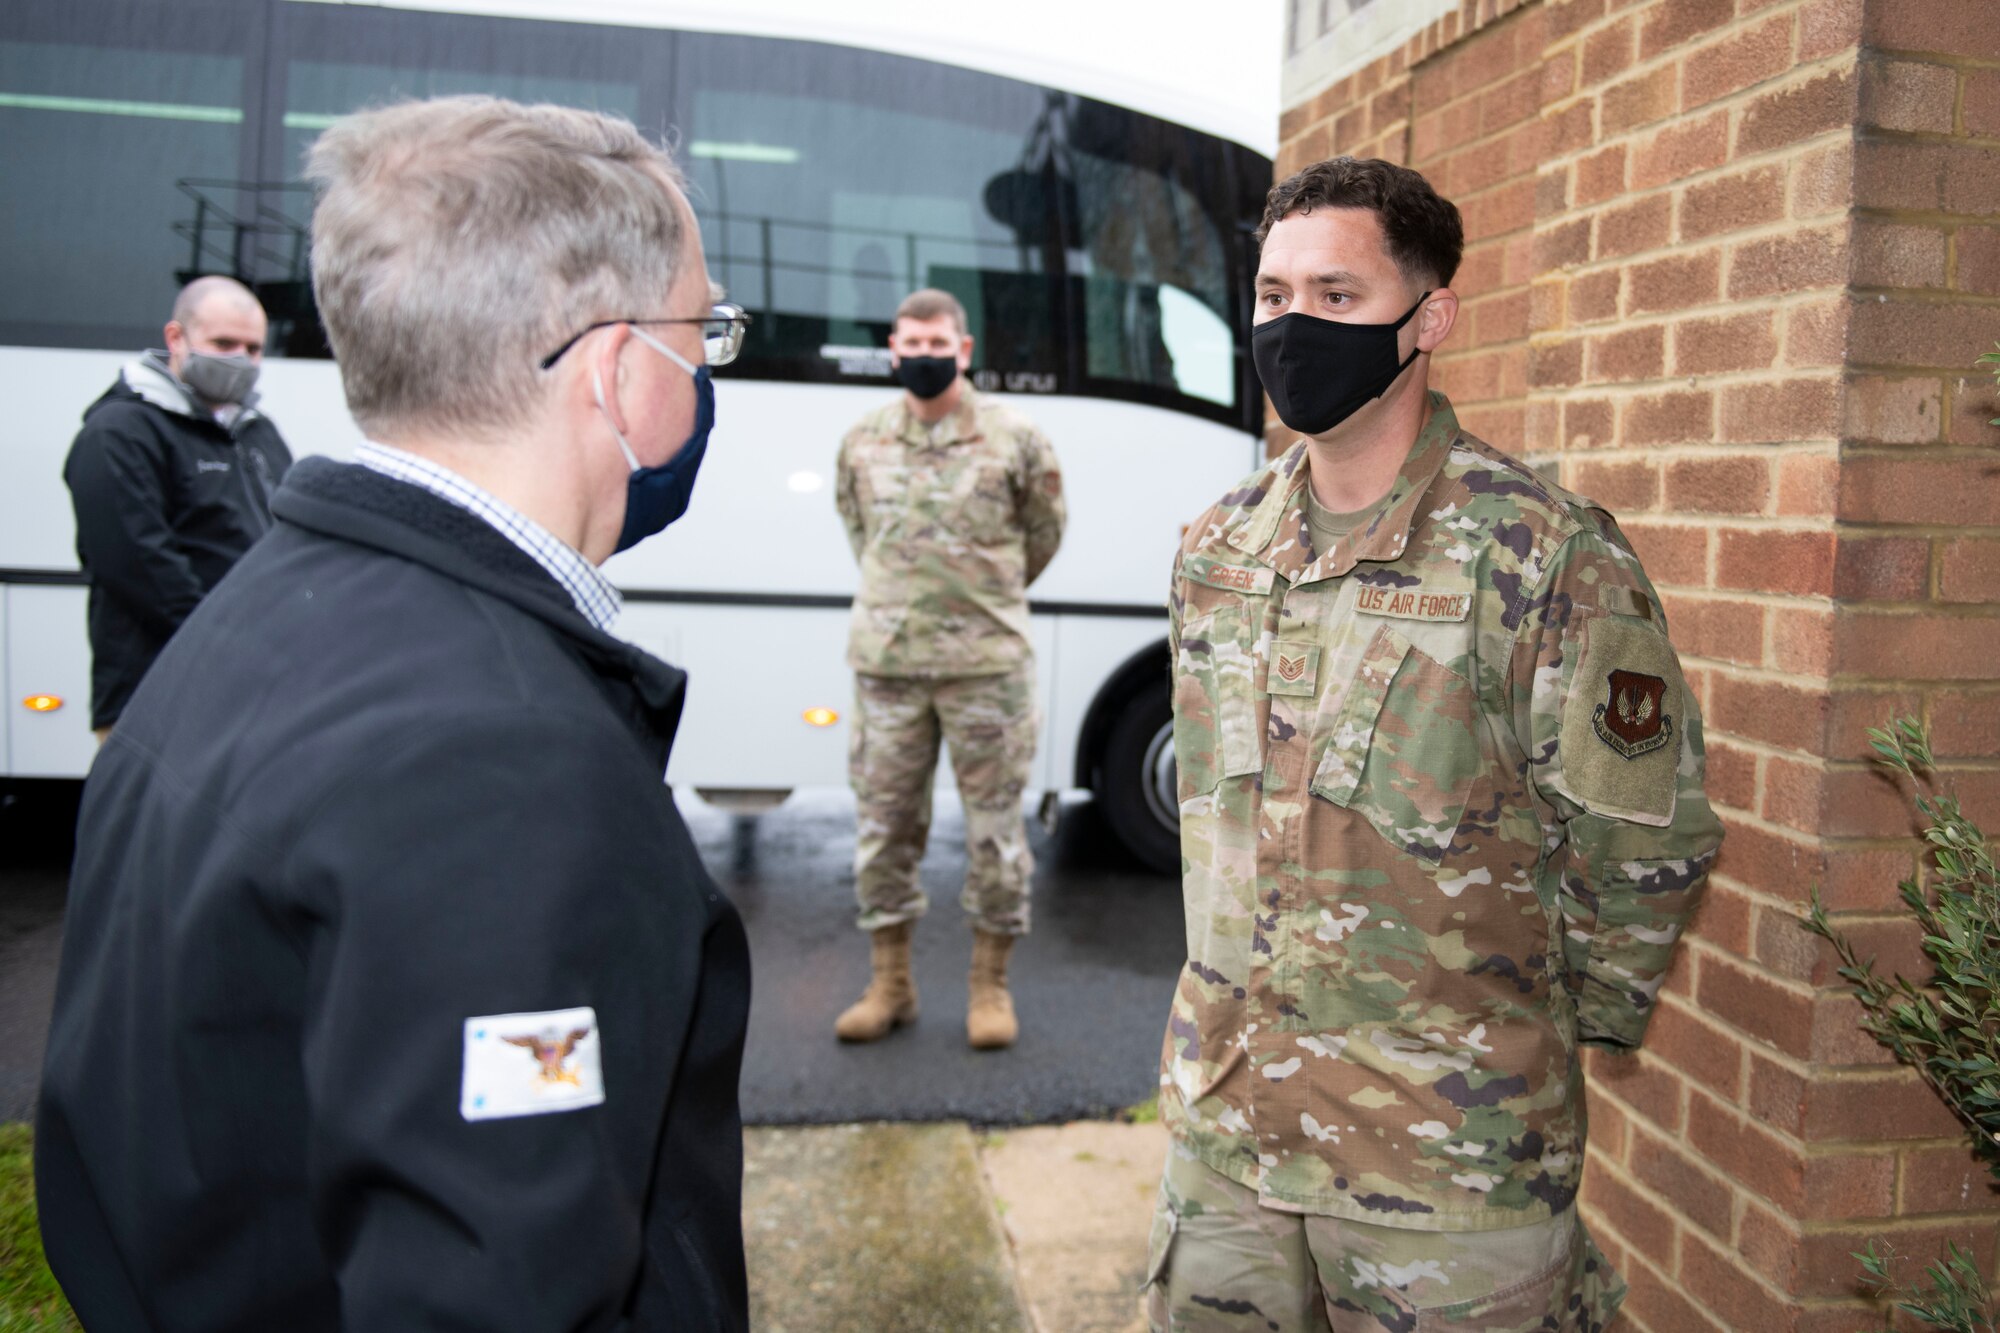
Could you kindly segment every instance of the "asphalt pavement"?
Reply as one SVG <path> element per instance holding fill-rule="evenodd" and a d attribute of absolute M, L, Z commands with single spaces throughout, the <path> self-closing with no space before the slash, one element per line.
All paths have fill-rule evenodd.
<path fill-rule="evenodd" d="M 60 948 L 61 926 L 77 788 L 66 784 L 30 784 L 22 791 L 0 791 L 0 1122 L 31 1117 L 40 1072 Z"/>
<path fill-rule="evenodd" d="M 874 1044 L 845 1047 L 832 1036 L 833 1018 L 860 994 L 869 976 L 867 937 L 853 926 L 854 802 L 845 792 L 800 792 L 774 813 L 743 821 L 686 799 L 683 808 L 706 861 L 745 916 L 753 959 L 753 997 L 741 1095 L 746 1121 L 755 1124 L 831 1123 L 864 1120 L 964 1120 L 991 1125 L 1040 1123 L 1100 1115 L 1144 1100 L 1155 1092 L 1159 1049 L 1174 981 L 1186 954 L 1178 883 L 1141 868 L 1108 831 L 1087 799 L 1066 804 L 1055 837 L 1031 823 L 1031 845 L 1036 857 L 1030 934 L 1015 949 L 1009 972 L 1022 1037 L 1009 1051 L 975 1052 L 966 1045 L 964 1025 L 971 930 L 958 901 L 964 870 L 963 824 L 956 799 L 940 794 L 921 878 L 932 906 L 916 929 L 913 956 L 920 1006 L 919 1021 Z"/>
<path fill-rule="evenodd" d="M 858 995 L 868 979 L 867 938 L 853 926 L 853 803 L 844 791 L 808 791 L 754 820 L 732 816 L 684 795 L 682 806 L 706 861 L 744 915 L 753 953 L 753 1000 L 742 1087 L 744 1117 L 752 1124 L 965 1120 L 988 1125 L 1032 1124 L 1101 1115 L 1152 1096 L 1160 1038 L 1184 943 L 1177 884 L 1133 862 L 1084 799 L 1068 803 L 1053 838 L 1034 824 L 1033 930 L 1014 953 L 1011 976 L 1023 1036 L 1010 1051 L 973 1052 L 963 1038 L 970 928 L 957 900 L 964 867 L 963 828 L 956 799 L 940 794 L 922 877 L 933 906 L 917 930 L 914 957 L 922 1013 L 917 1023 L 872 1046 L 844 1047 L 831 1036 L 834 1016 Z M 26 1118 L 32 1111 L 59 951 L 70 811 L 58 789 L 0 808 L 0 1120 Z"/>

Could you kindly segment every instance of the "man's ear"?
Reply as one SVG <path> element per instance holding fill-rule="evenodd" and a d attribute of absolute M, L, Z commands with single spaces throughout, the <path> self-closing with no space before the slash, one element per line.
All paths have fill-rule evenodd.
<path fill-rule="evenodd" d="M 1432 352 L 1447 339 L 1454 327 L 1459 309 L 1459 299 L 1456 293 L 1447 287 L 1434 290 L 1425 298 L 1423 306 L 1416 318 L 1418 351 Z"/>
<path fill-rule="evenodd" d="M 593 408 L 597 405 L 596 384 L 602 383 L 603 408 L 616 430 L 624 434 L 628 428 L 622 413 L 619 394 L 622 351 L 630 340 L 631 327 L 620 323 L 606 329 L 593 354 L 581 362 L 579 369 L 579 390 L 587 397 Z"/>
<path fill-rule="evenodd" d="M 965 335 L 962 339 L 958 357 L 961 369 L 969 369 L 975 341 L 971 335 Z"/>

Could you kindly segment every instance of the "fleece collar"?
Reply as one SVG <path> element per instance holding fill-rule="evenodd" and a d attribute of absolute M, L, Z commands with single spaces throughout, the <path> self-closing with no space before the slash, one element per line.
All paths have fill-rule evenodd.
<path fill-rule="evenodd" d="M 218 420 L 213 413 L 199 404 L 191 390 L 171 372 L 168 354 L 162 349 L 152 349 L 126 363 L 121 372 L 121 380 L 130 391 L 145 401 L 168 412 L 204 422 L 214 423 Z M 230 425 L 238 429 L 258 417 L 256 407 L 260 396 L 254 389 L 242 405 L 242 411 Z"/>

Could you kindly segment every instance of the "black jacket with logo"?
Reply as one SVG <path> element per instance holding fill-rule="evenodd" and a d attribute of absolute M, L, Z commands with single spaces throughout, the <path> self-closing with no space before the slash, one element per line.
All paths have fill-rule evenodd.
<path fill-rule="evenodd" d="M 290 1329 L 733 1330 L 747 1326 L 737 1086 L 749 995 L 748 951 L 739 917 L 705 872 L 662 776 L 683 702 L 684 674 L 590 625 L 542 568 L 481 520 L 422 490 L 351 465 L 306 459 L 276 493 L 276 524 L 163 650 L 95 764 L 86 789 L 35 1143 L 40 1222 L 50 1264 L 91 1333 Z M 595 1009 L 604 1096 L 600 1105 L 500 1119 L 468 1119 L 461 1102 L 476 1019 L 581 1008 Z"/>
<path fill-rule="evenodd" d="M 275 426 L 248 404 L 228 427 L 194 403 L 157 351 L 128 364 L 115 384 L 88 409 L 64 467 L 76 517 L 78 555 L 90 584 L 88 616 L 93 656 L 92 726 L 112 726 L 157 653 L 198 603 L 271 525 L 270 496 L 293 460 Z"/>

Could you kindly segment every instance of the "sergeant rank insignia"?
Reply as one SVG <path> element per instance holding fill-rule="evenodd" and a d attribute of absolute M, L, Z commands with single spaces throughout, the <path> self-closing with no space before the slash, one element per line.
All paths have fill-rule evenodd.
<path fill-rule="evenodd" d="M 1614 669 L 1607 676 L 1609 698 L 1594 709 L 1593 722 L 1597 737 L 1625 759 L 1631 760 L 1666 746 L 1673 738 L 1673 721 L 1664 709 L 1667 686 L 1662 677 Z"/>

